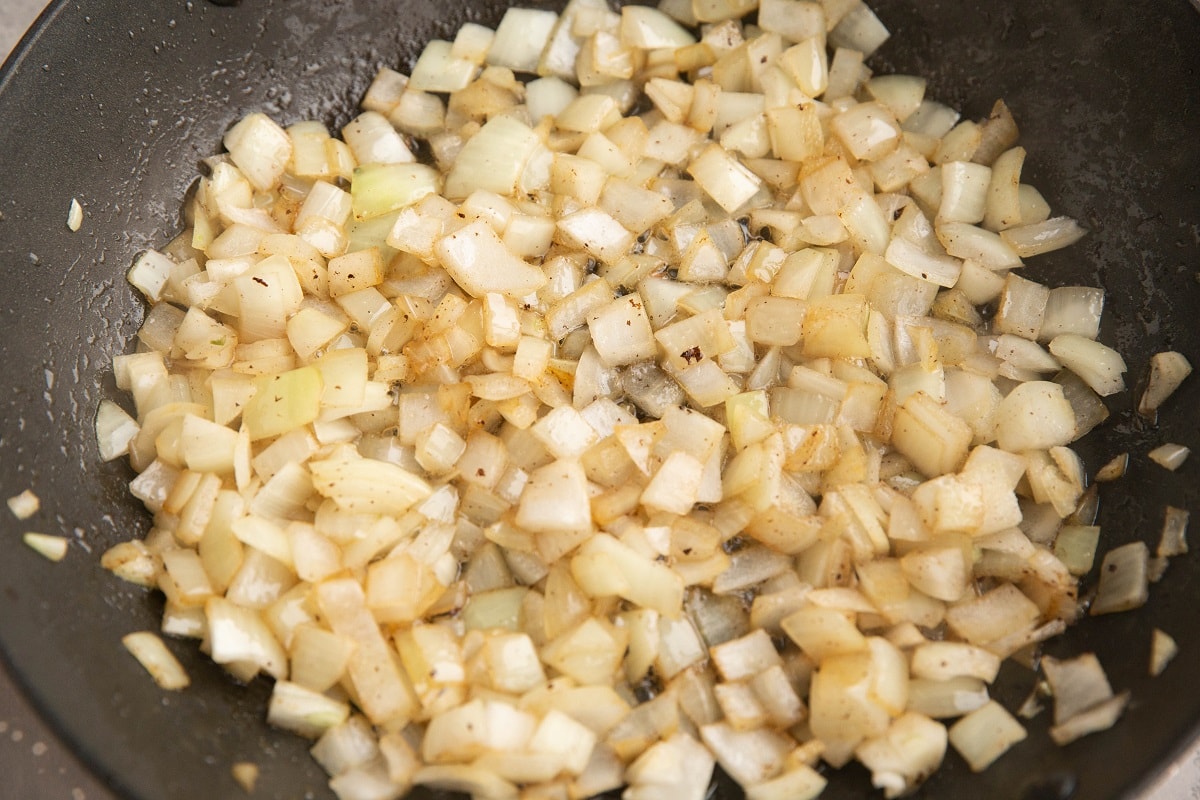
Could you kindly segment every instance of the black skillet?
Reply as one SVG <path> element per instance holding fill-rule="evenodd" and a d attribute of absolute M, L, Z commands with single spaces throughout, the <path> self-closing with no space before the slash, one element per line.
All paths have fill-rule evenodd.
<path fill-rule="evenodd" d="M 248 0 L 232 7 L 201 0 L 78 0 L 54 3 L 10 59 L 0 77 L 0 492 L 6 498 L 29 486 L 43 499 L 43 510 L 26 524 L 0 512 L 0 653 L 47 719 L 120 796 L 144 800 L 203 800 L 240 796 L 228 770 L 234 760 L 255 761 L 263 772 L 255 798 L 331 798 L 302 741 L 270 730 L 262 721 L 268 686 L 237 687 L 186 642 L 171 642 L 195 682 L 183 695 L 160 692 L 118 644 L 123 633 L 156 626 L 161 601 L 106 574 L 96 564 L 105 547 L 147 531 L 147 517 L 124 492 L 128 468 L 99 462 L 90 427 L 98 400 L 118 396 L 108 369 L 113 355 L 128 350 L 144 309 L 122 277 L 138 250 L 165 243 L 180 228 L 177 209 L 201 159 L 218 151 L 222 131 L 246 112 L 263 109 L 285 123 L 312 117 L 340 127 L 380 65 L 410 68 L 423 40 L 449 35 L 465 20 L 496 24 L 505 4 L 492 1 Z M 929 94 L 979 118 L 1002 96 L 1014 110 L 1029 154 L 1024 177 L 1043 191 L 1057 212 L 1075 216 L 1093 232 L 1082 244 L 1037 261 L 1028 274 L 1051 283 L 1102 285 L 1109 291 L 1103 337 L 1123 349 L 1136 384 L 1152 352 L 1175 347 L 1200 362 L 1200 193 L 1200 15 L 1187 0 L 876 0 L 875 7 L 894 35 L 871 62 L 874 69 L 930 76 Z M 1133 701 L 1117 727 L 1062 749 L 1049 745 L 1044 717 L 1030 724 L 1030 736 L 984 775 L 973 776 L 955 754 L 917 796 L 931 798 L 1132 798 L 1184 752 L 1200 721 L 1200 561 L 1191 554 L 1175 560 L 1147 607 L 1135 613 L 1087 620 L 1049 648 L 1059 655 L 1096 650 L 1117 689 L 1132 689 Z M 1192 378 L 1153 426 L 1134 418 L 1132 394 L 1110 398 L 1111 418 L 1082 448 L 1092 470 L 1121 450 L 1132 453 L 1130 476 L 1101 490 L 1104 542 L 1156 541 L 1164 503 L 1200 511 L 1194 460 L 1173 475 L 1147 461 L 1146 452 L 1165 440 L 1196 446 L 1200 379 Z M 74 540 L 66 561 L 52 565 L 22 546 L 18 533 L 29 528 L 67 534 Z M 1146 677 L 1150 631 L 1157 625 L 1179 640 L 1180 654 L 1157 681 Z M 833 775 L 827 798 L 863 797 L 870 790 L 863 770 Z M 1031 673 L 1007 667 L 996 693 L 1013 707 L 1031 687 Z M 80 233 L 66 229 L 70 199 L 78 198 L 87 213 Z M 718 797 L 741 796 L 721 784 Z"/>

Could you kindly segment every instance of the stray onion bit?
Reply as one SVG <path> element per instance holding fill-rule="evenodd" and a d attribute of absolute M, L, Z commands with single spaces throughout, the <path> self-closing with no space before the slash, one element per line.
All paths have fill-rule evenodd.
<path fill-rule="evenodd" d="M 1156 627 L 1152 632 L 1150 651 L 1149 670 L 1151 676 L 1156 677 L 1162 674 L 1168 664 L 1178 652 L 1178 646 L 1173 637 Z"/>
<path fill-rule="evenodd" d="M 1116 480 L 1124 476 L 1127 470 L 1129 461 L 1129 453 L 1122 453 L 1112 459 L 1097 471 L 1094 479 L 1098 482 L 1108 482 Z"/>
<path fill-rule="evenodd" d="M 158 635 L 147 630 L 128 634 L 122 638 L 123 645 L 142 665 L 160 687 L 167 690 L 176 691 L 181 690 L 190 685 L 190 680 L 185 670 Z"/>
<path fill-rule="evenodd" d="M 1086 735 L 1111 728 L 1123 713 L 1130 699 L 1130 691 L 1125 691 L 1102 702 L 1072 717 L 1063 723 L 1052 726 L 1049 734 L 1056 744 L 1063 746 Z"/>
<path fill-rule="evenodd" d="M 1148 457 L 1153 461 L 1168 470 L 1175 471 L 1181 466 L 1190 454 L 1190 449 L 1186 446 L 1174 443 L 1167 443 L 1155 448 L 1148 453 Z"/>
<path fill-rule="evenodd" d="M 1159 542 L 1155 554 L 1160 557 L 1172 557 L 1188 553 L 1188 545 L 1186 537 L 1190 514 L 1188 510 L 1167 506 L 1164 513 L 1164 519 Z"/>
<path fill-rule="evenodd" d="M 1146 387 L 1139 401 L 1138 410 L 1143 416 L 1152 417 L 1156 415 L 1158 409 L 1175 391 L 1192 371 L 1192 366 L 1183 354 L 1173 351 L 1164 351 L 1151 356 L 1149 374 Z"/>
<path fill-rule="evenodd" d="M 419 785 L 489 797 L 629 795 L 703 799 L 717 764 L 754 800 L 815 798 L 827 783 L 817 767 L 861 762 L 888 798 L 912 792 L 953 747 L 975 771 L 990 765 L 1027 732 L 988 692 L 1004 658 L 1027 659 L 1083 612 L 1077 578 L 1091 572 L 1101 540 L 1083 463 L 1070 445 L 1108 415 L 1101 398 L 1124 389 L 1125 360 L 1098 340 L 1104 296 L 1099 287 L 1047 287 L 1012 269 L 1084 234 L 1022 181 L 1017 124 L 1002 100 L 980 124 L 927 97 L 922 77 L 874 75 L 863 62 L 890 34 L 864 4 L 668 0 L 659 9 L 570 0 L 563 12 L 509 8 L 496 31 L 474 23 L 425 47 L 410 76 L 384 68 L 366 93 L 361 114 L 335 135 L 313 120 L 283 125 L 258 112 L 232 126 L 184 210 L 190 226 L 164 248 L 139 254 L 127 277 L 150 303 L 136 352 L 113 359 L 117 386 L 132 397 L 133 415 L 105 400 L 94 423 L 101 457 L 127 456 L 137 474 L 129 489 L 155 517 L 152 534 L 104 553 L 105 568 L 166 595 L 163 632 L 203 640 L 207 652 L 240 681 L 273 678 L 267 721 L 306 738 L 339 798 L 397 798 Z M 1137 607 L 1158 564 L 1140 542 L 1105 554 L 1092 614 Z M 1076 703 L 1056 685 L 1056 738 L 1066 741 L 1116 719 L 1125 701 L 1105 689 Z M 1161 358 L 1150 406 L 1178 376 L 1178 359 Z M 162 679 L 162 640 L 135 637 Z M 237 764 L 234 776 L 251 791 L 255 765 Z M 1180 551 L 1183 535 L 1164 531 L 1163 553 Z M 1124 474 L 1122 456 L 1101 477 Z"/>
<path fill-rule="evenodd" d="M 257 764 L 250 762 L 236 762 L 231 767 L 231 774 L 234 780 L 246 794 L 254 794 L 260 770 Z"/>
<path fill-rule="evenodd" d="M 1094 654 L 1086 653 L 1075 658 L 1060 660 L 1048 656 L 1042 657 L 1041 666 L 1054 699 L 1054 724 L 1050 730 L 1051 737 L 1058 745 L 1064 745 L 1085 735 L 1110 728 L 1123 712 L 1129 700 L 1129 691 L 1114 695 L 1106 675 Z"/>
<path fill-rule="evenodd" d="M 81 228 L 84 217 L 84 213 L 82 207 L 76 198 L 71 199 L 67 220 L 67 226 L 72 232 L 76 232 Z"/>
<path fill-rule="evenodd" d="M 64 537 L 34 532 L 27 532 L 22 535 L 25 544 L 49 560 L 56 562 L 60 561 L 66 556 L 70 541 Z"/>
<path fill-rule="evenodd" d="M 1107 551 L 1102 562 L 1096 594 L 1090 609 L 1092 616 L 1129 610 L 1143 606 L 1148 598 L 1148 584 L 1149 550 L 1143 542 L 1133 542 Z"/>
<path fill-rule="evenodd" d="M 7 504 L 12 514 L 19 520 L 26 520 L 33 516 L 40 508 L 40 498 L 30 489 L 26 489 L 19 494 L 7 499 Z"/>

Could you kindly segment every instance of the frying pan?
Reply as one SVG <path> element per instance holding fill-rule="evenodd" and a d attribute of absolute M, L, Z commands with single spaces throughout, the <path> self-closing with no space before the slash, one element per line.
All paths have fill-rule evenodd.
<path fill-rule="evenodd" d="M 217 152 L 223 130 L 248 111 L 263 110 L 285 123 L 313 117 L 340 128 L 380 65 L 409 69 L 424 40 L 448 36 L 466 20 L 496 25 L 505 4 L 489 0 L 249 1 L 232 6 L 199 0 L 77 0 L 52 4 L 0 73 L 0 485 L 6 498 L 30 487 L 43 499 L 43 510 L 25 524 L 0 514 L 0 652 L 36 705 L 68 742 L 123 798 L 189 800 L 241 796 L 228 771 L 234 760 L 255 761 L 262 771 L 256 798 L 331 798 L 302 740 L 270 730 L 263 721 L 268 685 L 237 686 L 186 642 L 169 642 L 194 679 L 182 695 L 160 692 L 118 643 L 121 634 L 156 627 L 162 601 L 103 572 L 96 562 L 107 546 L 147 532 L 148 517 L 125 493 L 129 468 L 99 462 L 91 422 L 99 399 L 119 397 L 109 372 L 113 355 L 129 350 L 144 308 L 122 276 L 138 251 L 165 243 L 180 227 L 177 209 L 201 159 Z M 1027 274 L 1048 283 L 1098 285 L 1108 290 L 1103 336 L 1126 354 L 1131 385 L 1143 377 L 1152 352 L 1175 348 L 1199 360 L 1200 258 L 1200 15 L 1186 0 L 876 0 L 873 5 L 894 36 L 870 62 L 878 72 L 909 72 L 930 77 L 928 94 L 980 119 L 1000 96 L 1013 108 L 1029 155 L 1023 178 L 1042 189 L 1055 211 L 1077 217 L 1092 233 L 1072 249 L 1036 259 Z M 973 776 L 955 754 L 917 796 L 1050 799 L 1134 797 L 1185 749 L 1200 724 L 1199 561 L 1191 555 L 1175 559 L 1147 606 L 1133 613 L 1087 619 L 1047 649 L 1060 656 L 1095 650 L 1117 690 L 1132 689 L 1133 701 L 1117 727 L 1060 749 L 1049 744 L 1045 714 L 1030 723 L 1030 735 L 983 775 Z M 1169 403 L 1157 424 L 1137 419 L 1133 392 L 1109 399 L 1111 419 L 1080 446 L 1091 470 L 1121 451 L 1131 453 L 1131 474 L 1101 490 L 1103 544 L 1156 540 L 1165 503 L 1200 512 L 1194 461 L 1173 475 L 1146 460 L 1146 451 L 1166 440 L 1196 446 L 1200 380 L 1192 379 Z M 69 535 L 73 542 L 66 561 L 52 565 L 21 545 L 19 532 L 32 529 Z M 1179 655 L 1159 679 L 1147 678 L 1148 636 L 1157 626 L 1180 643 Z M 1029 692 L 1033 674 L 1009 665 L 994 692 L 1011 709 Z M 863 797 L 870 789 L 865 770 L 847 769 L 833 778 L 827 798 Z M 70 199 L 78 198 L 87 213 L 82 230 L 72 234 L 64 223 Z M 741 796 L 723 782 L 718 797 Z"/>

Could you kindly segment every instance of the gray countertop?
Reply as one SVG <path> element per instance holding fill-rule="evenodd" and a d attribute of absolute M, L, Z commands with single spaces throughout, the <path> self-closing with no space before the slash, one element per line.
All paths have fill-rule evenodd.
<path fill-rule="evenodd" d="M 58 739 L 25 700 L 4 671 L 0 668 L 0 771 L 4 784 L 0 796 L 22 800 L 117 800 Z M 1175 800 L 1200 797 L 1200 747 L 1195 747 L 1163 775 L 1143 800 Z M 46 4 L 44 0 L 0 0 L 0 54 L 7 54 Z"/>

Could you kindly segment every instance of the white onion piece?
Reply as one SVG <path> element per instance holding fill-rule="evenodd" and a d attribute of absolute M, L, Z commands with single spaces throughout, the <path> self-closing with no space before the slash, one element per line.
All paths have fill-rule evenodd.
<path fill-rule="evenodd" d="M 128 282 L 138 289 L 152 303 L 157 303 L 160 298 L 174 267 L 174 261 L 164 254 L 150 249 L 139 256 L 126 275 Z"/>
<path fill-rule="evenodd" d="M 96 436 L 101 458 L 107 462 L 128 453 L 130 444 L 138 434 L 141 427 L 132 417 L 112 401 L 103 400 L 98 407 L 95 423 Z"/>
<path fill-rule="evenodd" d="M 501 20 L 487 55 L 487 63 L 510 68 L 515 71 L 531 73 L 536 72 L 541 55 L 558 21 L 558 15 L 552 11 L 535 9 L 509 8 Z"/>
<path fill-rule="evenodd" d="M 1160 557 L 1171 557 L 1185 554 L 1188 550 L 1186 534 L 1190 514 L 1187 510 L 1168 506 L 1165 510 L 1163 524 L 1160 539 L 1156 549 L 1156 555 Z"/>
<path fill-rule="evenodd" d="M 886 106 L 901 124 L 910 116 L 919 109 L 923 101 L 926 88 L 926 80 L 920 76 L 902 75 L 879 75 L 872 78 L 865 83 L 865 90 L 879 102 Z"/>
<path fill-rule="evenodd" d="M 1015 744 L 1025 739 L 1027 732 L 1005 708 L 994 701 L 988 701 L 985 705 L 965 715 L 948 730 L 948 741 L 963 757 L 974 772 L 983 771 Z"/>
<path fill-rule="evenodd" d="M 1019 224 L 1021 220 L 1020 193 L 1020 176 L 1026 153 L 1023 147 L 1015 147 L 998 156 L 992 165 L 984 218 L 983 223 L 985 228 L 995 231 L 1001 231 Z"/>
<path fill-rule="evenodd" d="M 478 73 L 478 65 L 469 59 L 456 57 L 452 54 L 452 42 L 434 39 L 427 43 L 414 65 L 408 86 L 414 90 L 430 92 L 451 92 L 465 88 Z"/>
<path fill-rule="evenodd" d="M 540 139 L 528 126 L 509 116 L 497 116 L 488 121 L 466 144 L 459 153 L 445 181 L 445 195 L 452 199 L 463 199 L 476 189 L 484 189 L 502 195 L 511 195 L 541 144 Z"/>
<path fill-rule="evenodd" d="M 793 42 L 800 42 L 816 36 L 823 36 L 826 31 L 826 14 L 824 9 L 818 6 L 804 6 L 798 7 L 790 0 L 760 0 L 758 7 L 758 23 L 764 30 L 775 33 Z"/>
<path fill-rule="evenodd" d="M 949 255 L 962 259 L 971 259 L 992 270 L 1018 267 L 1022 265 L 1021 257 L 996 234 L 968 223 L 956 222 L 943 222 L 936 227 L 937 236 Z"/>
<path fill-rule="evenodd" d="M 82 207 L 76 198 L 72 198 L 69 207 L 67 222 L 67 226 L 72 232 L 76 232 L 81 228 L 84 218 L 84 213 Z"/>
<path fill-rule="evenodd" d="M 622 41 L 628 45 L 642 49 L 675 48 L 685 47 L 695 43 L 695 37 L 684 28 L 661 11 L 655 8 L 639 6 L 626 6 L 621 9 L 620 34 Z"/>
<path fill-rule="evenodd" d="M 1071 718 L 1064 723 L 1053 726 L 1050 730 L 1051 739 L 1061 747 L 1087 734 L 1106 730 L 1114 725 L 1128 704 L 1131 693 L 1125 691 Z"/>
<path fill-rule="evenodd" d="M 870 8 L 864 4 L 857 4 L 842 17 L 829 33 L 829 40 L 832 47 L 852 49 L 868 56 L 877 50 L 890 36 L 889 31 Z"/>
<path fill-rule="evenodd" d="M 357 117 L 345 126 L 342 131 L 344 140 L 349 146 L 360 164 L 377 163 L 409 163 L 417 160 L 397 132 L 383 115 L 377 112 L 367 111 Z"/>
<path fill-rule="evenodd" d="M 1168 664 L 1178 652 L 1178 645 L 1170 635 L 1161 630 L 1156 628 L 1152 633 L 1149 671 L 1151 676 L 1156 677 L 1162 674 Z"/>
<path fill-rule="evenodd" d="M 1190 454 L 1190 449 L 1186 446 L 1174 443 L 1166 443 L 1155 448 L 1148 453 L 1148 458 L 1166 469 L 1174 471 L 1180 467 Z"/>
<path fill-rule="evenodd" d="M 473 296 L 480 297 L 490 293 L 495 293 L 516 298 L 527 296 L 545 284 L 546 278 L 541 270 L 513 255 L 492 229 L 484 221 L 476 221 L 441 239 L 433 248 L 441 263 L 460 285 Z"/>
<path fill-rule="evenodd" d="M 27 532 L 22 535 L 23 543 L 48 560 L 55 562 L 61 561 L 66 556 L 69 546 L 69 541 L 66 537 L 36 532 Z"/>
<path fill-rule="evenodd" d="M 1175 351 L 1167 351 L 1158 353 L 1151 357 L 1149 376 L 1146 387 L 1139 401 L 1138 412 L 1144 416 L 1153 416 L 1157 410 L 1174 392 L 1192 371 L 1191 364 L 1185 356 Z"/>
<path fill-rule="evenodd" d="M 688 172 L 695 180 L 697 184 L 725 210 L 731 213 L 742 207 L 759 191 L 762 181 L 719 145 L 713 142 L 688 166 Z"/>
<path fill-rule="evenodd" d="M 122 637 L 122 643 L 126 648 L 145 668 L 161 688 L 172 691 L 184 689 L 191 683 L 185 670 L 159 637 L 151 632 L 143 631 L 128 634 Z"/>
<path fill-rule="evenodd" d="M 942 198 L 938 208 L 937 216 L 938 222 L 978 223 L 983 221 L 988 197 L 988 191 L 991 178 L 991 169 L 984 165 L 961 161 L 954 161 L 942 165 L 941 173 L 942 187 Z"/>
<path fill-rule="evenodd" d="M 884 254 L 888 262 L 910 276 L 945 287 L 953 287 L 957 282 L 962 269 L 960 260 L 952 257 L 932 254 L 904 238 L 892 238 Z"/>
<path fill-rule="evenodd" d="M 25 489 L 20 493 L 7 499 L 6 503 L 10 511 L 17 519 L 22 520 L 28 519 L 38 512 L 41 506 L 39 497 L 30 489 Z"/>
<path fill-rule="evenodd" d="M 1065 217 L 1056 217 L 1037 223 L 1004 229 L 999 236 L 1022 258 L 1038 255 L 1069 246 L 1083 237 L 1087 233 L 1075 220 Z"/>
<path fill-rule="evenodd" d="M 1048 296 L 1038 337 L 1045 342 L 1060 334 L 1070 333 L 1094 340 L 1098 336 L 1104 300 L 1104 291 L 1098 288 L 1073 286 L 1052 288 Z"/>
<path fill-rule="evenodd" d="M 250 115 L 238 123 L 225 134 L 224 143 L 233 161 L 249 181 L 260 191 L 270 190 L 278 184 L 292 155 L 292 140 L 280 126 L 264 114 L 256 113 Z"/>
<path fill-rule="evenodd" d="M 997 442 L 1002 449 L 1014 452 L 1048 448 L 1069 443 L 1075 437 L 1075 414 L 1063 395 L 1062 386 L 1044 381 L 1031 381 L 1017 386 L 1000 402 L 996 414 L 996 428 Z"/>
<path fill-rule="evenodd" d="M 1126 370 L 1125 362 L 1118 352 L 1103 344 L 1076 334 L 1061 334 L 1049 342 L 1049 350 L 1062 364 L 1080 377 L 1100 396 L 1108 396 L 1123 390 L 1125 386 L 1123 375 Z"/>
<path fill-rule="evenodd" d="M 1148 549 L 1143 542 L 1133 542 L 1110 550 L 1106 553 L 1101 566 L 1099 583 L 1096 596 L 1091 605 L 1090 614 L 1097 615 L 1133 609 L 1144 605 L 1148 598 Z"/>

